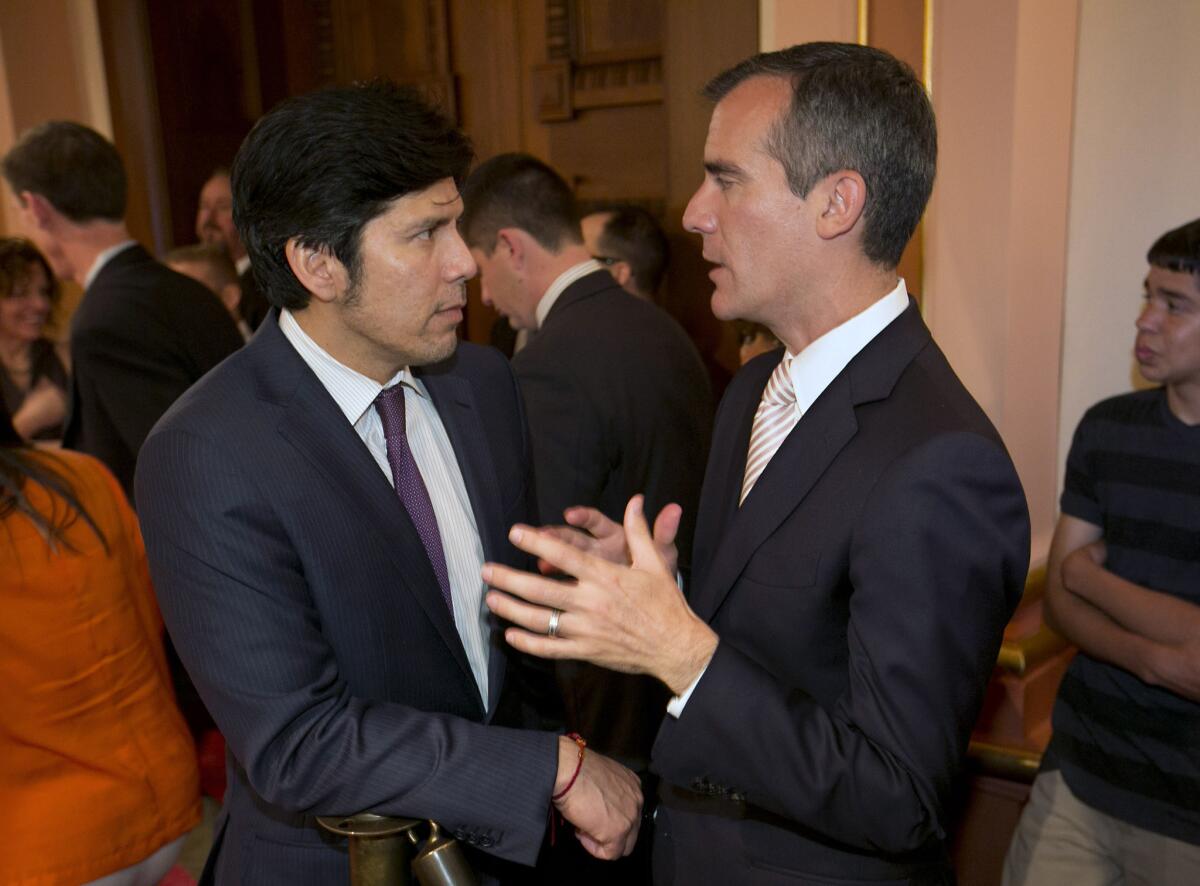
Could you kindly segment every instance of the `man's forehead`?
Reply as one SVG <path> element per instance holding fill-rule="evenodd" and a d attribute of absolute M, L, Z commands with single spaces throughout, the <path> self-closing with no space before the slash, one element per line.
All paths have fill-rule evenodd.
<path fill-rule="evenodd" d="M 1188 297 L 1190 299 L 1200 301 L 1200 275 L 1185 271 L 1169 269 L 1151 265 L 1145 281 L 1145 286 L 1150 289 L 1164 290 Z"/>
<path fill-rule="evenodd" d="M 709 126 L 705 157 L 706 162 L 732 162 L 732 157 L 726 155 L 735 150 L 740 152 L 760 147 L 766 132 L 780 117 L 790 100 L 790 83 L 782 77 L 770 76 L 754 76 L 740 83 L 718 102 L 713 111 Z"/>

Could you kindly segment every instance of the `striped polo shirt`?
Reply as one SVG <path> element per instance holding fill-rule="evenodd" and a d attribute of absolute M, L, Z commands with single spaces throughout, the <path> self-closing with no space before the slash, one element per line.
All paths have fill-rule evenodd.
<path fill-rule="evenodd" d="M 1106 569 L 1132 582 L 1200 605 L 1200 426 L 1185 426 L 1169 409 L 1164 388 L 1113 397 L 1088 410 L 1075 433 L 1068 460 L 1061 506 L 1062 512 L 1102 528 L 1107 551 Z M 1054 735 L 1047 753 L 1046 768 L 1058 767 L 1075 795 L 1090 806 L 1137 827 L 1200 845 L 1200 704 L 1144 682 L 1129 672 L 1081 653 L 1072 662 L 1062 682 L 1053 712 Z"/>

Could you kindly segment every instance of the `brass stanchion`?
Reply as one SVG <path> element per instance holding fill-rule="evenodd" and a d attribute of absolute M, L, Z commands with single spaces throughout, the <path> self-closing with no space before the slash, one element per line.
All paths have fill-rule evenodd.
<path fill-rule="evenodd" d="M 405 835 L 424 822 L 418 819 L 390 818 L 368 813 L 349 816 L 325 816 L 316 818 L 320 826 L 331 832 L 348 838 L 351 886 L 408 886 L 412 884 L 411 864 L 415 850 L 412 840 Z"/>
<path fill-rule="evenodd" d="M 430 832 L 428 840 L 412 863 L 412 868 L 421 886 L 477 886 L 478 880 L 457 841 L 443 834 L 436 822 L 430 821 Z M 415 846 L 418 837 L 410 829 L 407 835 Z"/>

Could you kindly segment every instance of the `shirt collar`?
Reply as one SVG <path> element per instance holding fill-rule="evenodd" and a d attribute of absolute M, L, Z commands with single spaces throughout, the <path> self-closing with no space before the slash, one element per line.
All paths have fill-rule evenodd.
<path fill-rule="evenodd" d="M 798 411 L 803 415 L 850 361 L 908 307 L 908 297 L 905 281 L 901 277 L 895 288 L 863 311 L 821 336 L 795 355 L 787 354 L 792 358 L 789 372 L 795 393 Z"/>
<path fill-rule="evenodd" d="M 553 306 L 565 290 L 574 282 L 596 271 L 603 270 L 604 266 L 598 261 L 594 259 L 589 259 L 573 266 L 562 273 L 553 281 L 539 302 L 535 310 L 536 327 L 540 330 Z"/>
<path fill-rule="evenodd" d="M 96 258 L 84 279 L 83 286 L 85 290 L 89 287 L 106 264 L 119 253 L 130 247 L 136 245 L 136 240 L 128 239 L 102 251 Z"/>
<path fill-rule="evenodd" d="M 384 385 L 348 367 L 337 360 L 313 340 L 302 328 L 288 308 L 280 311 L 279 327 L 281 331 L 332 397 L 351 425 L 356 425 L 371 407 L 381 391 L 400 383 L 409 384 L 420 396 L 428 396 L 425 388 L 407 366 L 401 369 Z"/>

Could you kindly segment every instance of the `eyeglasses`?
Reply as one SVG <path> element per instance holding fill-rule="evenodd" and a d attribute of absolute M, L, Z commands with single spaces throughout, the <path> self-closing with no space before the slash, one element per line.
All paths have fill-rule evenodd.
<path fill-rule="evenodd" d="M 617 258 L 608 256 L 594 255 L 593 259 L 608 267 L 610 267 L 621 260 Z"/>

